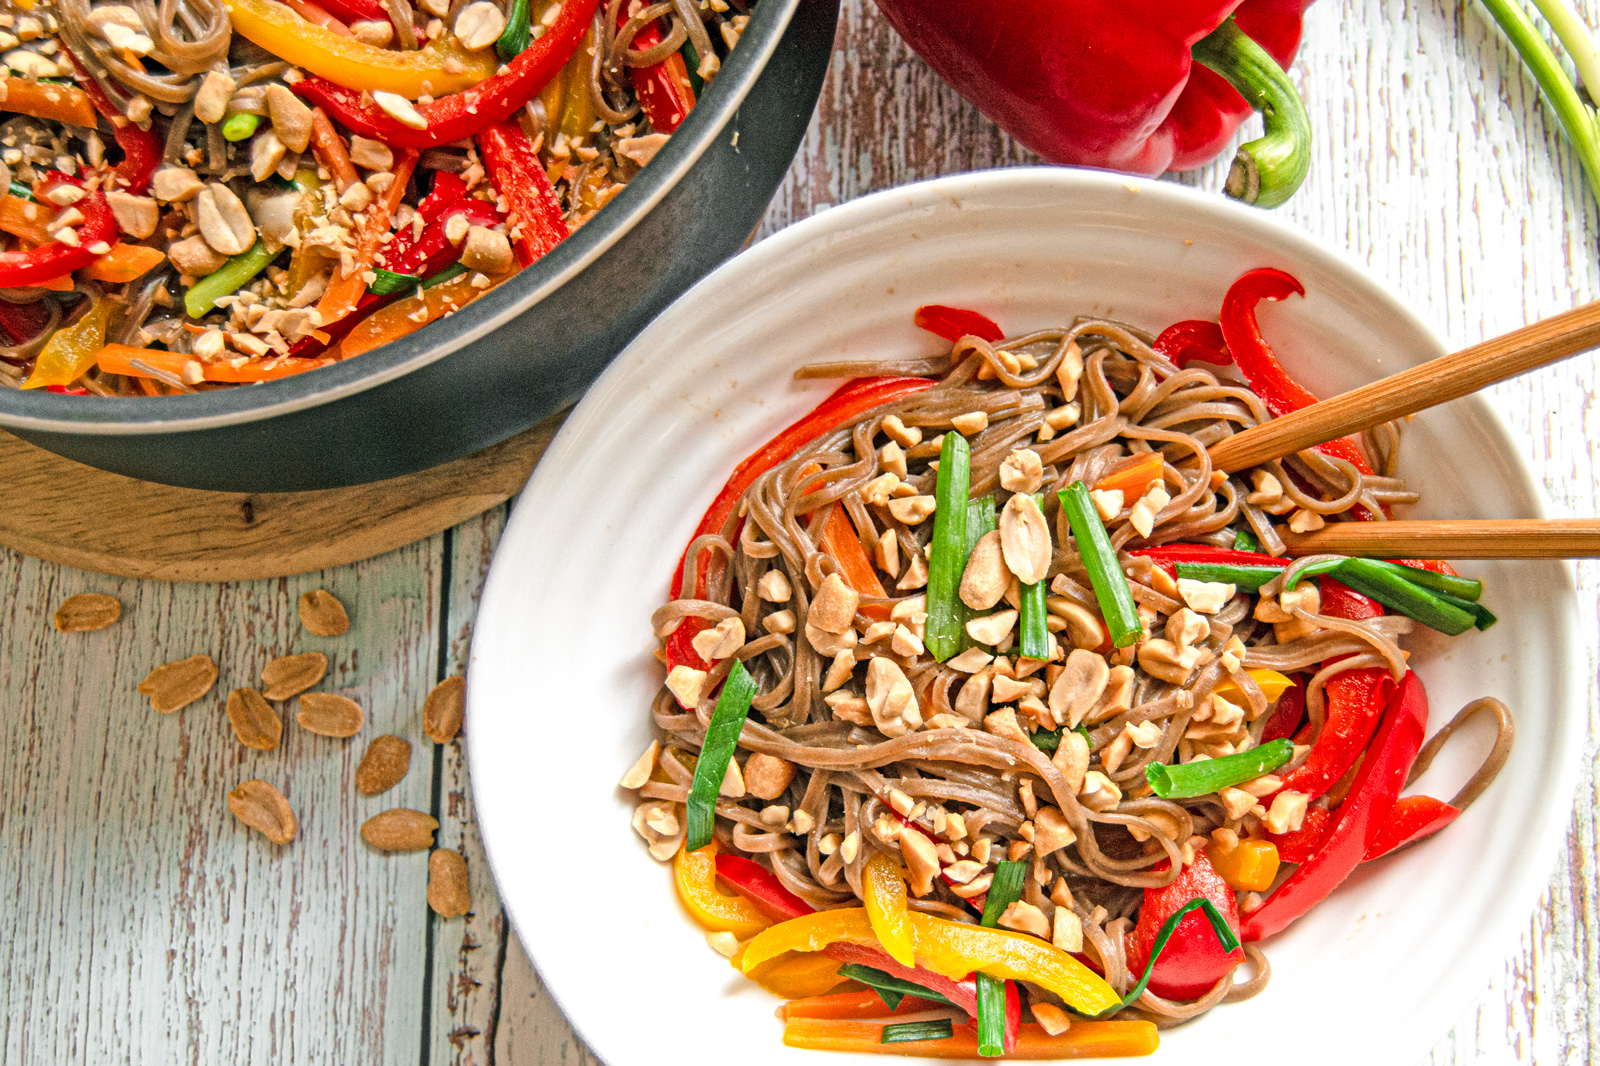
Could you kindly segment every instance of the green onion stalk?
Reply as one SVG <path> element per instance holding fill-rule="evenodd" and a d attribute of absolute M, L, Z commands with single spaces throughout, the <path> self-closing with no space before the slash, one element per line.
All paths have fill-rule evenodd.
<path fill-rule="evenodd" d="M 1582 165 L 1592 194 L 1600 201 L 1600 113 L 1585 101 L 1557 56 L 1517 0 L 1481 0 L 1523 60 L 1561 124 Z M 1600 49 L 1590 31 L 1564 0 L 1534 0 L 1535 5 L 1548 21 L 1590 92 L 1600 92 Z"/>

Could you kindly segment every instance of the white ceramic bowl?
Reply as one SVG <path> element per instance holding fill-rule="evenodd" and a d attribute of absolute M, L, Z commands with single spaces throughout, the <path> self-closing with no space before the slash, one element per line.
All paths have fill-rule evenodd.
<path fill-rule="evenodd" d="M 941 343 L 911 326 L 913 308 L 932 301 L 982 309 L 1010 332 L 1065 323 L 1080 312 L 1112 315 L 1156 331 L 1177 319 L 1214 316 L 1227 285 L 1245 269 L 1268 264 L 1294 272 L 1310 295 L 1261 309 L 1262 327 L 1288 365 L 1314 391 L 1327 396 L 1441 353 L 1439 340 L 1378 281 L 1266 214 L 1175 186 L 1086 171 L 1035 168 L 947 178 L 872 195 L 791 227 L 728 263 L 673 305 L 616 360 L 568 420 L 520 499 L 499 547 L 479 611 L 469 676 L 470 759 L 479 814 L 500 890 L 528 953 L 581 1037 L 611 1066 L 683 1061 L 789 1063 L 843 1061 L 783 1047 L 773 997 L 736 976 L 677 905 L 668 868 L 652 861 L 629 826 L 630 797 L 613 784 L 652 736 L 646 709 L 661 680 L 648 623 L 695 523 L 736 462 L 831 391 L 835 383 L 792 381 L 795 366 L 850 354 L 909 355 L 937 352 Z M 1583 735 L 1576 601 L 1567 570 L 1555 562 L 1472 563 L 1500 624 L 1454 640 L 1413 638 L 1413 662 L 1431 692 L 1435 728 L 1472 697 L 1493 693 L 1516 710 L 1519 734 L 1510 762 L 1492 790 L 1445 834 L 1359 872 L 1323 905 L 1266 946 L 1275 976 L 1265 993 L 1164 1034 L 1157 1061 L 1199 1066 L 1271 1061 L 1289 1047 L 1298 1063 L 1409 1062 L 1423 1055 L 1471 1002 L 1526 925 L 1568 821 Z M 1476 398 L 1420 415 L 1406 436 L 1404 473 L 1423 494 L 1417 517 L 1539 517 L 1542 506 L 1500 420 Z M 1448 797 L 1486 747 L 1487 729 L 1451 749 L 1419 787 Z"/>

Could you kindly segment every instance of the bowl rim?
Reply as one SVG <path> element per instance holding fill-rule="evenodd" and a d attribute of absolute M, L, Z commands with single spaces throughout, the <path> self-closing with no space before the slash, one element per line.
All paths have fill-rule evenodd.
<path fill-rule="evenodd" d="M 502 327 L 587 268 L 633 230 L 690 171 L 734 117 L 773 54 L 803 0 L 763 0 L 714 82 L 653 161 L 591 220 L 544 257 L 460 311 L 370 353 L 317 370 L 245 388 L 221 389 L 194 395 L 128 398 L 77 397 L 20 389 L 0 389 L 0 427 L 28 432 L 92 436 L 152 435 L 242 425 L 322 405 L 372 389 L 442 359 Z"/>
<path fill-rule="evenodd" d="M 1171 202 L 1218 219 L 1234 219 L 1300 253 L 1330 261 L 1348 274 L 1387 294 L 1390 308 L 1442 353 L 1449 350 L 1438 333 L 1366 266 L 1348 253 L 1264 212 L 1176 183 L 1083 168 L 1028 166 L 952 174 L 881 190 L 816 214 L 774 234 L 708 274 L 661 315 L 696 299 L 701 290 L 725 287 L 730 279 L 858 226 L 866 226 L 893 213 L 911 213 L 1011 185 L 1036 186 L 1057 195 L 1085 188 L 1125 190 Z M 1483 978 L 1492 964 L 1508 956 L 1549 883 L 1553 867 L 1565 849 L 1571 811 L 1582 770 L 1587 717 L 1579 709 L 1553 728 L 1551 742 L 1567 754 L 1557 760 L 1540 824 L 1527 852 L 1534 860 L 1503 876 L 1502 893 L 1507 903 L 1466 952 L 1467 963 L 1456 972 Z M 614 361 L 575 409 L 537 467 L 502 532 L 502 544 L 516 527 L 528 489 L 539 490 L 567 460 L 578 430 L 601 405 L 607 376 L 625 374 L 651 347 L 652 322 Z M 494 778 L 491 728 L 468 731 L 468 769 L 475 783 L 475 805 L 485 854 L 492 871 L 498 867 L 495 855 L 516 845 L 511 811 L 481 801 L 495 790 L 480 784 Z M 495 577 L 510 567 L 497 549 L 480 597 L 469 654 L 468 714 L 473 721 L 493 718 L 493 709 L 470 682 L 489 623 L 518 609 L 505 582 Z M 1527 492 L 1534 515 L 1548 515 L 1548 499 L 1504 417 L 1478 395 L 1465 400 L 1480 407 L 1480 427 L 1504 456 Z M 1562 626 L 1554 661 L 1581 664 L 1588 658 L 1580 640 L 1581 625 Z M 1574 565 L 1564 560 L 1555 592 L 1575 608 L 1578 601 Z M 511 896 L 502 895 L 505 912 L 525 946 L 537 943 L 539 937 L 523 935 L 539 923 L 524 923 Z M 545 986 L 580 1039 L 590 1044 L 589 1034 L 570 1018 L 564 988 Z M 1418 1005 L 1432 1008 L 1425 1020 L 1437 1021 L 1443 1014 L 1437 991 Z M 1459 996 L 1451 996 L 1452 1017 L 1466 1006 Z M 1426 1034 L 1431 1042 L 1444 1037 L 1445 1028 Z M 1582 688 L 1568 685 L 1570 704 Z M 538 969 L 537 952 L 529 946 L 528 957 Z M 1426 1055 L 1426 1046 L 1407 1049 Z"/>

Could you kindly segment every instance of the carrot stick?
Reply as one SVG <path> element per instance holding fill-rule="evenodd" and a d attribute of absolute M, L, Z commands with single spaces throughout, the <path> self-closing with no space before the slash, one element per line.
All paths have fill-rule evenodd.
<path fill-rule="evenodd" d="M 52 207 L 7 194 L 0 197 L 0 230 L 40 245 L 53 241 L 46 226 L 56 213 Z"/>
<path fill-rule="evenodd" d="M 360 177 L 351 161 L 345 144 L 325 112 L 319 107 L 313 109 L 312 119 L 311 145 L 318 160 L 326 167 L 337 182 L 341 194 L 354 184 L 360 181 Z M 403 188 L 404 182 L 396 182 Z"/>
<path fill-rule="evenodd" d="M 887 594 L 878 578 L 872 561 L 863 549 L 853 523 L 841 504 L 834 504 L 832 513 L 823 528 L 822 539 L 825 550 L 833 557 L 841 577 L 850 587 L 863 596 L 886 597 Z M 864 605 L 860 609 L 863 614 L 879 620 L 887 620 L 891 611 L 884 605 Z"/>
<path fill-rule="evenodd" d="M 36 82 L 14 77 L 0 78 L 0 110 L 92 129 L 97 125 L 97 115 L 88 94 L 76 86 L 46 82 Z"/>
<path fill-rule="evenodd" d="M 394 181 L 379 199 L 373 201 L 363 214 L 364 222 L 360 235 L 353 267 L 347 275 L 335 272 L 317 308 L 324 327 L 340 320 L 353 311 L 368 287 L 364 275 L 373 268 L 384 236 L 388 234 L 393 216 L 405 196 L 406 188 L 419 154 L 415 149 L 404 149 L 395 166 Z"/>
<path fill-rule="evenodd" d="M 944 1004 L 907 995 L 895 1010 L 890 1011 L 880 996 L 874 991 L 866 990 L 800 998 L 785 1003 L 779 1010 L 779 1017 L 785 1021 L 801 1018 L 836 1020 L 856 1020 L 942 1009 Z"/>
<path fill-rule="evenodd" d="M 979 1059 L 976 1031 L 970 1026 L 956 1027 L 951 1038 L 886 1044 L 881 1043 L 881 1022 L 796 1018 L 787 1022 L 783 1039 L 786 1046 L 809 1049 L 952 1059 Z M 1023 1024 L 1015 1050 L 1007 1053 L 1007 1059 L 1040 1060 L 1075 1058 L 1143 1056 L 1154 1053 L 1160 1042 L 1155 1025 L 1147 1021 L 1073 1021 L 1071 1028 L 1057 1036 L 1049 1036 L 1037 1024 Z"/>
<path fill-rule="evenodd" d="M 206 382 L 245 383 L 275 380 L 332 364 L 332 360 L 270 357 L 250 360 L 237 367 L 227 362 L 201 364 Z M 183 366 L 194 357 L 183 353 L 141 348 L 118 344 L 108 344 L 97 353 L 96 360 L 102 372 L 138 378 L 154 377 L 146 370 L 133 365 L 136 361 L 152 369 L 181 377 Z"/>
<path fill-rule="evenodd" d="M 1125 499 L 1130 502 L 1142 496 L 1153 481 L 1160 477 L 1164 468 L 1164 457 L 1158 450 L 1142 454 L 1131 461 L 1124 460 L 1125 465 L 1112 471 L 1098 481 L 1093 487 L 1097 491 L 1121 490 Z"/>
<path fill-rule="evenodd" d="M 472 275 L 466 274 L 446 281 L 382 308 L 357 324 L 346 336 L 338 348 L 338 359 L 345 359 L 364 353 L 407 335 L 470 302 L 511 276 L 507 274 L 491 280 L 487 288 L 474 288 L 469 281 Z"/>
<path fill-rule="evenodd" d="M 118 284 L 135 280 L 152 270 L 167 258 L 160 249 L 124 243 L 118 243 L 106 254 L 83 269 L 84 276 L 91 279 Z"/>

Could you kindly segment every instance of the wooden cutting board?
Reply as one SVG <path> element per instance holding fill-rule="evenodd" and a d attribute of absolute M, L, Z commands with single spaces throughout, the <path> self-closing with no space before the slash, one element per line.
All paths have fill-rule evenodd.
<path fill-rule="evenodd" d="M 81 465 L 0 432 L 0 545 L 44 559 L 99 573 L 173 581 L 229 581 L 276 577 L 335 566 L 371 557 L 440 532 L 507 500 L 520 490 L 566 415 L 560 414 L 492 448 L 433 469 L 372 484 L 336 489 L 287 493 L 233 493 L 180 488 L 145 482 Z"/>

